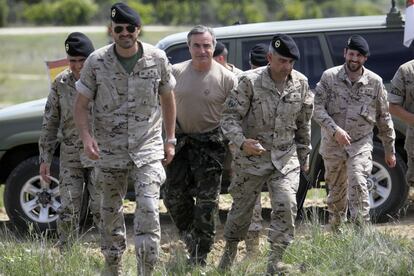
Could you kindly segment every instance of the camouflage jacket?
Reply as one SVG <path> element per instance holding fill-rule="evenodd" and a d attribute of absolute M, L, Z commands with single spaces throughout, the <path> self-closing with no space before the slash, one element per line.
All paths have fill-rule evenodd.
<path fill-rule="evenodd" d="M 387 94 L 381 78 L 376 74 L 365 68 L 361 77 L 353 86 L 347 76 L 344 65 L 328 69 L 323 74 L 315 89 L 315 106 L 314 119 L 321 127 L 321 138 L 320 153 L 324 156 L 342 156 L 346 153 L 351 156 L 353 156 L 365 151 L 373 149 L 373 129 L 376 124 L 378 128 L 378 135 L 383 142 L 384 148 L 387 153 L 395 152 L 394 146 L 395 136 L 392 119 L 388 109 Z M 340 146 L 335 140 L 334 135 L 338 126 L 343 129 L 351 136 L 351 144 L 346 146 Z"/>
<path fill-rule="evenodd" d="M 100 48 L 88 57 L 82 70 L 80 79 L 76 84 L 77 90 L 94 102 L 94 124 L 95 136 L 100 149 L 100 158 L 97 163 L 98 167 L 125 168 L 134 163 L 139 167 L 155 160 L 160 160 L 164 158 L 163 143 L 162 137 L 161 108 L 158 96 L 163 93 L 170 93 L 175 85 L 175 80 L 171 72 L 171 66 L 164 52 L 151 45 L 139 42 L 144 55 L 137 62 L 132 72 L 128 74 L 118 60 L 114 51 L 114 44 Z"/>
<path fill-rule="evenodd" d="M 400 66 L 396 73 L 391 81 L 391 89 L 388 95 L 388 99 L 390 103 L 402 105 L 401 106 L 409 112 L 414 114 L 414 60 L 412 60 Z M 407 125 L 406 134 L 406 140 L 405 147 L 407 151 L 412 152 L 414 151 L 414 126 L 410 125 Z"/>
<path fill-rule="evenodd" d="M 39 141 L 40 162 L 50 164 L 59 141 L 60 143 L 60 161 L 61 165 L 69 167 L 88 167 L 92 166 L 93 162 L 87 158 L 83 151 L 83 145 L 74 122 L 73 113 L 73 104 L 76 94 L 75 83 L 76 81 L 71 71 L 67 69 L 57 76 L 53 82 L 51 88 L 46 104 L 44 113 L 41 133 Z"/>
<path fill-rule="evenodd" d="M 281 95 L 277 90 L 275 85 L 269 74 L 269 67 L 261 67 L 256 69 L 245 72 L 240 78 L 238 86 L 233 90 L 226 101 L 221 124 L 224 135 L 236 146 L 234 161 L 235 166 L 253 174 L 260 175 L 267 173 L 269 169 L 273 171 L 274 167 L 284 174 L 303 165 L 307 164 L 310 151 L 310 123 L 313 107 L 313 95 L 309 88 L 307 78 L 297 71 L 293 70 Z M 257 139 L 267 151 L 260 156 L 247 156 L 240 148 L 246 138 Z"/>

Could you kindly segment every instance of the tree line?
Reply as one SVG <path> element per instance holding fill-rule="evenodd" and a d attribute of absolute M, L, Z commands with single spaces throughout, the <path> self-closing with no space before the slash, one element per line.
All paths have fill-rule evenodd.
<path fill-rule="evenodd" d="M 236 23 L 251 23 L 267 21 L 345 16 L 368 15 L 377 15 L 387 13 L 391 6 L 391 0 L 352 0 L 346 1 L 328 0 L 203 0 L 123 0 L 129 5 L 139 12 L 144 24 L 185 25 L 204 24 L 216 26 L 230 25 Z M 0 0 L 0 26 L 15 25 L 72 25 L 105 24 L 109 19 L 109 8 L 116 0 Z M 405 6 L 405 0 L 396 0 L 396 6 L 402 10 Z"/>

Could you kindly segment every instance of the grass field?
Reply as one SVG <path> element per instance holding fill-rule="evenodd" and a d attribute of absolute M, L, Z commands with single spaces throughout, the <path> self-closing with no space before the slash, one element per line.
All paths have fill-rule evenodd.
<path fill-rule="evenodd" d="M 0 107 L 3 106 L 41 98 L 47 96 L 49 87 L 49 82 L 47 76 L 45 61 L 61 58 L 66 56 L 64 49 L 64 41 L 67 36 L 67 33 L 49 33 L 51 34 L 27 35 L 0 35 L 0 54 L 1 58 L 0 69 Z M 168 29 L 168 31 L 144 31 L 141 40 L 155 45 L 159 40 L 167 35 L 177 31 L 184 31 L 189 28 L 178 27 L 175 29 Z M 108 44 L 109 38 L 105 32 L 100 32 L 96 33 L 87 33 L 93 42 L 96 49 Z"/>

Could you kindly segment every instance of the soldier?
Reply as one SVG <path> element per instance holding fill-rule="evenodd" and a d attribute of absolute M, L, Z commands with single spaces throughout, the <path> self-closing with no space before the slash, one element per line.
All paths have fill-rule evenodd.
<path fill-rule="evenodd" d="M 171 66 L 164 52 L 137 39 L 141 29 L 140 16 L 126 4 L 116 3 L 111 8 L 111 31 L 114 42 L 95 51 L 86 61 L 79 81 L 75 84 L 78 91 L 75 106 L 75 119 L 88 156 L 97 160 L 96 171 L 96 180 L 101 192 L 102 241 L 101 247 L 105 260 L 105 272 L 111 275 L 119 275 L 122 270 L 121 258 L 126 247 L 126 237 L 123 210 L 123 202 L 129 182 L 134 185 L 137 206 L 135 211 L 134 228 L 138 275 L 152 275 L 156 263 L 159 257 L 160 230 L 159 213 L 159 196 L 160 186 L 165 180 L 165 172 L 161 162 L 168 164 L 174 156 L 175 132 L 175 103 L 172 91 L 175 85 L 175 80 L 171 73 Z M 87 106 L 91 100 L 94 104 L 94 136 L 92 136 L 87 116 Z M 165 125 L 166 143 L 162 138 L 162 117 Z"/>
<path fill-rule="evenodd" d="M 392 120 L 388 110 L 387 95 L 381 78 L 363 66 L 369 55 L 369 46 L 365 39 L 358 35 L 352 35 L 348 40 L 344 52 L 345 63 L 340 66 L 334 67 L 325 71 L 316 87 L 314 120 L 321 125 L 321 138 L 320 153 L 323 158 L 325 166 L 325 180 L 329 190 L 327 203 L 330 216 L 329 220 L 331 229 L 335 231 L 340 230 L 340 225 L 346 220 L 348 201 L 351 220 L 359 225 L 370 221 L 369 212 L 370 206 L 367 179 L 371 172 L 372 168 L 373 130 L 375 124 L 378 128 L 378 135 L 381 139 L 385 150 L 385 161 L 389 167 L 394 167 L 396 162 L 394 144 L 395 136 Z"/>
<path fill-rule="evenodd" d="M 216 41 L 213 29 L 199 25 L 190 30 L 187 36 L 187 42 L 192 59 L 173 66 L 173 73 L 177 80 L 177 85 L 175 91 L 177 103 L 177 145 L 175 158 L 167 168 L 167 179 L 164 189 L 163 200 L 177 228 L 182 239 L 186 244 L 190 257 L 189 262 L 193 264 L 205 265 L 207 256 L 214 242 L 215 230 L 215 215 L 218 205 L 218 198 L 221 187 L 221 179 L 226 148 L 219 124 L 224 102 L 231 89 L 236 85 L 237 79 L 231 72 L 219 64 L 213 61 L 213 53 Z"/>
<path fill-rule="evenodd" d="M 299 51 L 295 42 L 290 36 L 283 34 L 276 34 L 271 41 L 267 58 L 270 65 L 252 70 L 241 76 L 238 86 L 232 91 L 226 101 L 222 119 L 222 129 L 227 138 L 237 146 L 234 161 L 235 177 L 232 182 L 229 191 L 233 198 L 233 203 L 227 218 L 224 233 L 226 241 L 224 252 L 219 265 L 219 269 L 224 270 L 230 267 L 236 255 L 238 242 L 246 237 L 252 217 L 253 209 L 257 196 L 261 192 L 263 184 L 267 183 L 271 200 L 272 210 L 271 221 L 268 237 L 270 244 L 267 272 L 270 276 L 277 272 L 284 272 L 288 266 L 282 263 L 282 257 L 285 249 L 292 241 L 294 237 L 296 210 L 296 193 L 299 183 L 299 177 L 300 169 L 307 171 L 309 161 L 310 143 L 310 122 L 313 106 L 313 96 L 309 89 L 307 78 L 302 74 L 293 69 L 294 62 L 300 58 Z"/>
<path fill-rule="evenodd" d="M 407 153 L 407 164 L 408 168 L 406 174 L 406 181 L 409 186 L 414 187 L 414 121 L 414 60 L 412 60 L 400 66 L 391 81 L 391 90 L 388 94 L 388 99 L 390 104 L 389 109 L 391 114 L 403 120 L 407 125 L 405 144 L 405 149 Z"/>
<path fill-rule="evenodd" d="M 243 72 L 243 71 L 234 66 L 234 65 L 227 62 L 228 60 L 228 50 L 225 45 L 221 42 L 217 42 L 215 49 L 213 53 L 213 57 L 215 61 L 219 63 L 230 71 L 237 75 Z"/>
<path fill-rule="evenodd" d="M 58 247 L 62 249 L 70 246 L 76 240 L 79 229 L 79 221 L 84 190 L 87 187 L 90 197 L 90 207 L 95 225 L 99 226 L 99 201 L 93 179 L 93 164 L 92 160 L 88 159 L 83 152 L 83 146 L 74 122 L 72 110 L 76 93 L 75 82 L 79 79 L 81 70 L 86 59 L 94 50 L 93 44 L 87 36 L 78 32 L 70 33 L 65 42 L 65 48 L 69 62 L 69 67 L 56 77 L 52 84 L 51 90 L 46 103 L 42 126 L 42 130 L 39 141 L 40 163 L 40 168 L 39 172 L 43 181 L 50 183 L 50 167 L 56 148 L 58 141 L 58 133 L 62 134 L 60 145 L 60 158 L 59 189 L 61 201 L 61 205 L 58 210 L 57 228 L 59 237 Z"/>

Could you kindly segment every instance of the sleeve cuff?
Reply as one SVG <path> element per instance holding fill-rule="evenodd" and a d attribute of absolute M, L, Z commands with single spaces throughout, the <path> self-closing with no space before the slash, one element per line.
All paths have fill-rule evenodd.
<path fill-rule="evenodd" d="M 83 95 L 89 99 L 93 99 L 93 92 L 86 86 L 80 81 L 82 80 L 77 80 L 75 84 L 76 85 L 76 89 L 79 93 Z"/>

